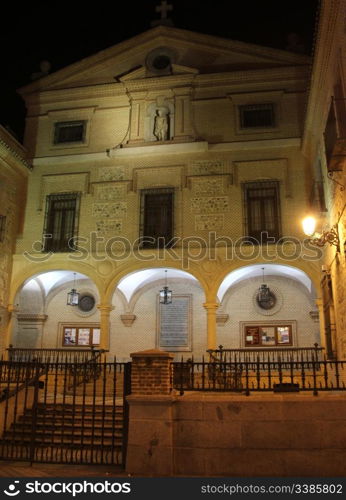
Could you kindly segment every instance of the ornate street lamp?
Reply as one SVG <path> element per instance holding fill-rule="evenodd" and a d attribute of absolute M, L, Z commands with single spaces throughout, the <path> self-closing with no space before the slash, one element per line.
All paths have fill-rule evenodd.
<path fill-rule="evenodd" d="M 67 305 L 72 306 L 78 306 L 79 302 L 79 295 L 80 295 L 77 291 L 75 286 L 76 278 L 76 273 L 74 273 L 74 283 L 73 287 L 70 292 L 67 293 Z"/>
<path fill-rule="evenodd" d="M 165 286 L 160 290 L 159 295 L 159 300 L 160 304 L 165 304 L 165 305 L 173 303 L 172 302 L 172 292 L 169 288 L 167 284 L 167 270 L 165 270 Z"/>
<path fill-rule="evenodd" d="M 322 247 L 327 243 L 336 247 L 336 251 L 339 252 L 340 250 L 340 243 L 338 229 L 338 224 L 336 224 L 328 230 L 323 230 L 322 233 L 316 233 L 316 220 L 314 216 L 308 216 L 303 219 L 302 223 L 304 234 L 309 237 L 310 244 L 317 246 Z"/>

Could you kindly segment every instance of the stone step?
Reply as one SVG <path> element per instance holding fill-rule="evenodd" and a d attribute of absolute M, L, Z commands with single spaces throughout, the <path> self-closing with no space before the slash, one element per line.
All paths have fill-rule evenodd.
<path fill-rule="evenodd" d="M 113 419 L 112 416 L 104 417 L 106 418 L 98 417 L 92 417 L 92 416 L 83 418 L 79 416 L 75 416 L 53 415 L 44 415 L 37 415 L 36 420 L 35 418 L 36 425 L 43 424 L 43 425 L 56 424 L 61 424 L 63 421 L 65 425 L 72 424 L 76 425 L 85 424 L 97 425 L 110 424 L 124 421 L 122 415 L 115 415 Z M 16 424 L 31 424 L 32 420 L 32 415 L 27 416 L 23 415 L 19 417 L 19 418 Z"/>

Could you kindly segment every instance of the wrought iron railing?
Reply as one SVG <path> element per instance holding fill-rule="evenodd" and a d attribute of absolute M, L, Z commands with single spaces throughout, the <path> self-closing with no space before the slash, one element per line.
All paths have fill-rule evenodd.
<path fill-rule="evenodd" d="M 2 415 L 0 429 L 0 459 L 53 463 L 90 464 L 113 464 L 124 465 L 127 439 L 128 420 L 128 411 L 124 405 L 124 396 L 130 392 L 129 380 L 131 363 L 108 362 L 96 360 L 98 377 L 88 382 L 86 363 L 82 363 L 79 371 L 86 371 L 80 385 L 74 384 L 69 388 L 69 378 L 71 371 L 71 363 L 56 362 L 43 364 L 39 362 L 14 362 L 4 361 L 0 362 L 0 370 L 1 374 L 20 373 L 15 380 L 7 376 L 7 393 L 0 403 L 0 410 Z M 26 372 L 27 376 L 25 382 L 20 381 Z M 22 365 L 22 371 L 17 371 L 17 365 Z"/>
<path fill-rule="evenodd" d="M 271 391 L 275 392 L 310 391 L 315 395 L 320 391 L 346 391 L 346 360 L 340 360 L 329 361 L 325 357 L 323 360 L 313 359 L 306 361 L 293 361 L 281 360 L 279 356 L 276 361 L 245 361 L 237 362 L 215 361 L 211 362 L 203 360 L 198 362 L 191 360 L 174 363 L 174 369 L 173 386 L 182 394 L 186 391 L 230 391 L 242 392 L 247 395 L 253 392 L 260 392 Z"/>
<path fill-rule="evenodd" d="M 1 402 L 14 396 L 23 389 L 34 384 L 35 380 L 38 380 L 41 375 L 44 371 L 44 368 L 42 364 L 38 362 L 32 362 L 26 363 L 6 361 L 0 361 L 0 402 Z"/>
<path fill-rule="evenodd" d="M 324 348 L 320 347 L 315 343 L 313 347 L 295 347 L 273 348 L 252 348 L 224 349 L 221 344 L 218 349 L 213 350 L 211 349 L 207 350 L 210 362 L 244 363 L 257 363 L 258 361 L 264 363 L 274 363 L 279 361 L 284 362 L 309 362 L 315 360 L 322 360 Z"/>
<path fill-rule="evenodd" d="M 91 347 L 86 349 L 79 349 L 73 348 L 69 349 L 65 348 L 17 348 L 10 345 L 7 351 L 7 356 L 9 361 L 28 362 L 36 360 L 43 363 L 63 362 L 68 363 L 83 363 L 93 359 L 100 353 L 106 352 L 104 350 Z"/>
<path fill-rule="evenodd" d="M 80 386 L 82 384 L 86 384 L 93 381 L 99 379 L 101 372 L 101 362 L 105 360 L 103 355 L 104 351 L 100 350 L 98 351 L 92 351 L 92 357 L 82 362 L 75 362 L 69 363 L 69 367 L 67 386 L 70 389 Z"/>

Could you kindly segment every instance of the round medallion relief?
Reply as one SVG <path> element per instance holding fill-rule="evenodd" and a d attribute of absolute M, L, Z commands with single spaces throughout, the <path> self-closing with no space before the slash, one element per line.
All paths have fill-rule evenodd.
<path fill-rule="evenodd" d="M 79 299 L 78 307 L 80 311 L 85 312 L 83 313 L 89 312 L 93 310 L 95 306 L 95 299 L 92 295 L 86 294 L 82 294 Z"/>
<path fill-rule="evenodd" d="M 258 289 L 254 292 L 253 297 L 253 304 L 256 311 L 260 314 L 267 316 L 276 314 L 282 307 L 283 303 L 283 299 L 282 295 L 280 291 L 277 287 L 270 286 L 267 294 L 261 294 Z"/>

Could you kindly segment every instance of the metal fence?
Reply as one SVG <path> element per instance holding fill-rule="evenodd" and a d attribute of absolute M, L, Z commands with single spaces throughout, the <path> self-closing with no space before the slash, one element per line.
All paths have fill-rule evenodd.
<path fill-rule="evenodd" d="M 8 460 L 22 460 L 34 462 L 84 464 L 124 464 L 127 444 L 128 408 L 124 403 L 125 397 L 130 391 L 130 363 L 107 362 L 100 359 L 92 362 L 78 363 L 57 362 L 44 364 L 39 361 L 23 362 L 1 361 L 0 366 L 1 412 L 2 416 L 0 434 L 0 458 Z"/>
<path fill-rule="evenodd" d="M 90 348 L 84 349 L 79 349 L 73 348 L 69 349 L 65 348 L 16 348 L 11 345 L 7 350 L 7 360 L 12 361 L 24 362 L 39 361 L 42 363 L 52 363 L 56 362 L 75 363 L 80 363 L 100 357 L 105 351 L 101 349 Z"/>
<path fill-rule="evenodd" d="M 221 345 L 215 350 L 210 349 L 206 352 L 209 354 L 209 361 L 238 363 L 242 362 L 253 363 L 257 363 L 257 361 L 271 363 L 279 361 L 284 362 L 307 362 L 319 360 L 323 360 L 323 352 L 325 350 L 316 343 L 311 347 L 295 347 L 255 348 L 226 349 Z"/>
<path fill-rule="evenodd" d="M 286 361 L 279 358 L 275 361 L 262 361 L 232 362 L 204 361 L 196 362 L 192 360 L 178 362 L 174 362 L 174 369 L 173 386 L 182 394 L 186 391 L 208 391 L 231 392 L 242 392 L 248 395 L 252 392 L 286 392 L 311 391 L 315 396 L 320 391 L 346 391 L 346 361 L 330 361 L 325 358 L 321 360 L 311 359 L 307 361 Z"/>

